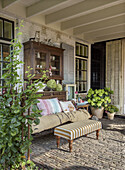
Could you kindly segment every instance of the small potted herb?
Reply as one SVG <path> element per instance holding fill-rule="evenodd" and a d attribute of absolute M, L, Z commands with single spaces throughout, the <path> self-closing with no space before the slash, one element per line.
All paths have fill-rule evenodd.
<path fill-rule="evenodd" d="M 105 112 L 107 113 L 108 119 L 113 120 L 114 118 L 115 113 L 119 111 L 119 109 L 115 106 L 111 104 L 109 105 L 105 108 Z"/>

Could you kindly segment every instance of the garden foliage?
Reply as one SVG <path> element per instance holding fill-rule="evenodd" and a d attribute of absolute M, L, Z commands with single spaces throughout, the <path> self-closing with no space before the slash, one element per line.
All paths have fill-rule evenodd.
<path fill-rule="evenodd" d="M 31 144 L 32 138 L 30 134 L 30 139 L 28 139 L 28 125 L 32 125 L 33 123 L 38 124 L 39 122 L 40 112 L 42 111 L 39 111 L 36 105 L 38 101 L 37 98 L 41 96 L 35 93 L 39 90 L 39 88 L 43 86 L 40 82 L 37 88 L 36 88 L 35 84 L 44 79 L 46 79 L 46 76 L 45 71 L 39 81 L 38 79 L 31 84 L 31 79 L 35 76 L 30 74 L 31 69 L 29 66 L 29 71 L 27 71 L 28 75 L 28 79 L 26 88 L 24 90 L 23 84 L 25 83 L 19 76 L 17 72 L 21 65 L 25 64 L 17 58 L 21 52 L 22 46 L 19 40 L 19 35 L 20 37 L 22 33 L 19 31 L 22 26 L 23 26 L 21 22 L 19 27 L 16 28 L 18 31 L 17 38 L 12 41 L 12 46 L 11 44 L 12 49 L 11 53 L 5 60 L 9 62 L 4 69 L 4 74 L 2 78 L 5 79 L 5 83 L 3 87 L 0 87 L 1 88 L 5 89 L 5 90 L 2 96 L 0 96 L 0 168 L 1 170 L 8 169 L 17 169 L 20 167 L 21 163 L 25 161 L 25 156 L 28 149 Z M 23 117 L 23 113 L 26 113 L 31 107 L 31 114 L 29 115 L 25 114 Z M 23 129 L 23 141 L 22 138 L 22 127 Z"/>

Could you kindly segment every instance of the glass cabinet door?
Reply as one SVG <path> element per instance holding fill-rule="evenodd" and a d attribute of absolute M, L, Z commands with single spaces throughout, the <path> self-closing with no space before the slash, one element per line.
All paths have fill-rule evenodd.
<path fill-rule="evenodd" d="M 60 74 L 60 56 L 56 55 L 52 55 L 51 53 L 49 66 L 51 69 L 53 77 L 54 76 L 59 76 Z"/>
<path fill-rule="evenodd" d="M 44 52 L 37 52 L 36 50 L 35 55 L 35 72 L 37 75 L 41 74 L 43 70 L 46 70 L 46 60 L 47 54 Z"/>

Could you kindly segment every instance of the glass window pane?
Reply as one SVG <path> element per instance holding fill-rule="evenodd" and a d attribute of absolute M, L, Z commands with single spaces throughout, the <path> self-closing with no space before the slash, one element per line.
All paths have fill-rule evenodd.
<path fill-rule="evenodd" d="M 2 45 L 0 43 L 0 61 L 2 60 L 1 56 L 2 57 L 1 53 L 2 55 Z"/>
<path fill-rule="evenodd" d="M 5 21 L 4 22 L 4 38 L 12 39 L 12 23 Z"/>
<path fill-rule="evenodd" d="M 84 46 L 84 56 L 88 57 L 86 56 L 88 56 L 88 47 L 86 46 Z"/>
<path fill-rule="evenodd" d="M 1 85 L 2 87 L 2 81 L 0 79 L 0 94 L 2 94 L 2 90 Z"/>
<path fill-rule="evenodd" d="M 5 58 L 10 55 L 10 45 L 7 45 L 3 44 L 2 48 L 3 46 L 2 52 L 3 50 L 3 61 L 5 61 Z"/>
<path fill-rule="evenodd" d="M 86 71 L 82 71 L 82 80 L 85 81 L 86 81 Z"/>
<path fill-rule="evenodd" d="M 2 66 L 1 68 L 2 64 L 1 66 L 2 63 L 0 61 L 0 80 L 2 76 Z"/>
<path fill-rule="evenodd" d="M 0 20 L 0 37 L 3 37 L 3 22 L 4 21 Z"/>
<path fill-rule="evenodd" d="M 78 44 L 76 44 L 76 55 L 80 55 L 80 45 Z"/>
<path fill-rule="evenodd" d="M 7 68 L 6 67 L 8 63 L 3 63 L 3 68 Z M 3 70 L 2 73 L 3 75 L 6 71 L 7 73 L 7 70 Z"/>
<path fill-rule="evenodd" d="M 82 63 L 83 61 L 82 65 L 83 64 L 82 68 L 83 66 L 83 70 L 87 70 L 87 61 L 83 60 Z"/>

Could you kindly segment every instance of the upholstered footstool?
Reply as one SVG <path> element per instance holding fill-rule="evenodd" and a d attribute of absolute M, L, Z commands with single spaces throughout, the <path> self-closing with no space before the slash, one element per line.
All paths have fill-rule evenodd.
<path fill-rule="evenodd" d="M 102 126 L 101 122 L 94 120 L 84 120 L 86 121 L 81 121 L 68 124 L 57 127 L 54 130 L 54 135 L 56 135 L 57 143 L 57 147 L 59 147 L 60 141 L 60 137 L 67 139 L 69 142 L 69 148 L 70 152 L 72 151 L 72 147 L 73 139 L 75 139 L 81 136 L 86 135 L 94 131 L 96 131 L 97 140 L 99 136 L 99 131 L 102 127 Z"/>

